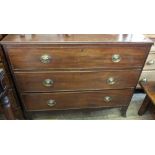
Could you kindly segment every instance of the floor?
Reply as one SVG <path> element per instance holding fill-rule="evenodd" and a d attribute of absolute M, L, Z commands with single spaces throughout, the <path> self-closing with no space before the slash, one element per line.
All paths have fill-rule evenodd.
<path fill-rule="evenodd" d="M 143 116 L 139 116 L 137 113 L 140 107 L 145 96 L 143 93 L 137 93 L 139 94 L 134 94 L 134 95 L 128 109 L 126 118 L 121 116 L 120 114 L 120 110 L 118 108 L 99 110 L 91 110 L 83 111 L 79 110 L 58 112 L 46 113 L 35 113 L 32 118 L 32 119 L 37 120 L 75 120 L 154 120 L 155 118 L 155 113 L 152 111 L 147 111 Z M 0 119 L 3 119 L 2 115 L 1 117 L 0 115 Z"/>

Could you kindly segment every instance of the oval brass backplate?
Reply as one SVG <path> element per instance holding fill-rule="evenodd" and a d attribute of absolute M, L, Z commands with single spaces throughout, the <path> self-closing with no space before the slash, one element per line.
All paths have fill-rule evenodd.
<path fill-rule="evenodd" d="M 112 78 L 114 77 L 110 77 L 107 79 L 107 83 L 110 85 L 114 85 L 116 83 L 116 79 Z"/>
<path fill-rule="evenodd" d="M 40 61 L 45 64 L 50 63 L 52 59 L 52 57 L 50 55 L 46 54 L 45 54 L 40 57 Z"/>
<path fill-rule="evenodd" d="M 43 84 L 45 87 L 49 87 L 53 86 L 54 83 L 53 80 L 49 79 L 45 79 L 43 82 Z"/>
<path fill-rule="evenodd" d="M 109 96 L 105 96 L 104 99 L 105 102 L 110 102 L 112 99 L 113 98 Z"/>
<path fill-rule="evenodd" d="M 120 62 L 121 60 L 121 56 L 118 54 L 114 54 L 112 57 L 112 61 L 115 62 Z"/>
<path fill-rule="evenodd" d="M 51 107 L 55 105 L 56 103 L 56 101 L 51 99 L 47 101 L 47 105 Z"/>

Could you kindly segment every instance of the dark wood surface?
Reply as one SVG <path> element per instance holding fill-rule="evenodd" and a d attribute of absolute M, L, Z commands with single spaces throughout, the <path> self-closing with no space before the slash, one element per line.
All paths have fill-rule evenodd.
<path fill-rule="evenodd" d="M 155 105 L 155 81 L 150 81 L 146 83 L 144 82 L 140 82 L 140 84 L 142 88 L 146 94 L 146 96 L 138 112 L 139 115 L 143 115 L 148 109 L 150 105 L 151 107 L 152 103 Z"/>
<path fill-rule="evenodd" d="M 19 35 L 8 35 L 2 42 L 3 47 L 5 50 L 5 54 L 9 64 L 20 99 L 25 108 L 25 111 L 36 111 L 77 109 L 105 107 L 121 107 L 122 116 L 125 116 L 129 104 L 135 87 L 138 82 L 139 77 L 152 44 L 153 44 L 150 40 L 141 35 L 94 35 L 96 34 L 90 35 L 73 35 L 69 36 L 63 35 L 27 35 L 23 36 Z M 54 83 L 52 87 L 47 88 L 42 85 L 43 80 L 48 79 L 52 79 Z M 45 54 L 48 54 L 51 58 L 50 62 L 46 64 L 41 62 L 40 57 Z M 115 77 L 117 82 L 113 85 L 108 85 L 106 82 L 109 77 Z M 113 62 L 111 57 L 115 54 L 119 54 L 120 58 L 121 58 L 119 62 Z M 56 101 L 56 105 L 50 107 L 46 102 L 51 99 Z M 112 102 L 104 102 L 104 96 L 112 96 Z"/>
<path fill-rule="evenodd" d="M 147 56 L 146 49 L 146 47 L 141 47 L 137 48 L 132 46 L 132 47 L 124 47 L 102 48 L 92 48 L 90 49 L 85 47 L 81 48 L 71 48 L 69 45 L 68 48 L 53 48 L 50 46 L 51 48 L 26 48 L 22 47 L 18 48 L 8 48 L 8 53 L 13 69 L 20 70 L 30 70 L 39 69 L 37 70 L 46 69 L 89 69 L 96 68 L 94 69 L 124 68 L 141 68 L 143 65 Z M 45 64 L 40 61 L 40 57 L 45 54 L 48 54 L 52 58 L 50 63 Z M 116 63 L 112 61 L 112 56 L 115 54 L 119 54 L 121 58 L 120 62 Z"/>
<path fill-rule="evenodd" d="M 0 107 L 0 113 L 3 113 L 3 109 L 1 104 Z"/>
<path fill-rule="evenodd" d="M 4 76 L 4 80 L 6 84 L 7 88 L 7 95 L 9 102 L 10 106 L 11 105 L 13 113 L 14 113 L 14 119 L 23 119 L 23 114 L 21 110 L 21 109 L 17 96 L 16 92 L 14 88 L 12 77 L 9 70 L 8 64 L 6 59 L 2 48 L 0 44 L 0 68 L 2 68 L 5 72 Z M 7 119 L 9 114 L 11 115 L 9 111 L 7 114 L 6 112 L 6 114 Z M 6 36 L 5 33 L 4 35 L 0 35 L 2 38 Z M 4 110 L 0 110 L 3 114 L 5 112 Z M 7 101 L 6 99 L 5 101 Z"/>
<path fill-rule="evenodd" d="M 141 70 L 123 70 L 125 71 L 119 70 L 112 70 L 106 71 L 104 70 L 100 71 L 93 70 L 89 71 L 57 71 L 33 72 L 15 72 L 15 75 L 20 91 L 25 92 L 41 92 L 62 91 L 66 91 L 87 90 L 91 90 L 110 89 L 114 89 L 133 88 L 136 84 L 138 79 L 141 72 Z M 47 79 L 51 79 L 53 81 L 53 85 L 47 87 L 43 85 L 43 81 Z M 112 77 L 113 79 L 114 77 L 115 83 L 111 85 L 111 84 L 108 83 L 108 79 Z M 129 78 L 129 76 L 131 77 L 133 78 Z"/>
<path fill-rule="evenodd" d="M 150 81 L 146 83 L 144 82 L 140 82 L 140 84 L 144 91 L 149 97 L 153 104 L 155 104 L 155 81 Z"/>
<path fill-rule="evenodd" d="M 10 120 L 14 120 L 15 118 L 15 116 L 13 112 L 12 105 L 8 96 L 8 89 L 5 83 L 4 77 L 5 73 L 3 69 L 0 69 L 0 102 L 2 106 L 2 111 L 4 114 L 6 119 Z"/>
<path fill-rule="evenodd" d="M 146 95 L 142 104 L 138 112 L 138 113 L 141 117 L 148 109 L 151 104 L 151 102 L 150 98 Z"/>
<path fill-rule="evenodd" d="M 31 94 L 27 93 L 26 94 L 22 94 L 22 96 L 25 106 L 28 111 L 39 110 L 37 111 L 50 110 L 56 110 L 61 109 L 61 110 L 86 108 L 108 107 L 117 107 L 126 106 L 130 101 L 133 90 L 131 89 L 126 89 L 122 90 L 109 90 L 99 91 L 73 92 L 52 93 L 35 93 Z M 50 107 L 47 103 L 49 99 L 55 100 L 56 104 L 54 106 Z M 113 99 L 109 102 L 105 102 L 103 98 L 107 96 L 113 97 L 111 98 Z"/>
<path fill-rule="evenodd" d="M 10 76 L 10 74 L 7 70 L 5 65 L 3 64 L 5 63 L 0 63 L 0 68 L 4 69 L 5 71 L 4 79 L 5 79 L 6 84 L 8 88 L 12 88 L 13 86 L 12 80 Z M 0 52 L 1 52 L 1 51 L 0 50 Z"/>
<path fill-rule="evenodd" d="M 3 109 L 2 112 L 3 110 L 4 115 L 7 120 L 15 120 L 16 118 L 14 113 L 13 112 L 12 105 L 11 107 L 10 98 L 9 100 L 8 96 L 6 96 L 2 98 L 1 101 Z"/>

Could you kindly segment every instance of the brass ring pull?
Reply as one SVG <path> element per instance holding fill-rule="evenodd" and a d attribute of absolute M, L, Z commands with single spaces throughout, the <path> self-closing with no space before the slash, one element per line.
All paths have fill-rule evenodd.
<path fill-rule="evenodd" d="M 56 101 L 51 99 L 47 101 L 47 105 L 51 107 L 54 107 L 52 106 L 56 105 Z"/>
<path fill-rule="evenodd" d="M 148 82 L 148 81 L 146 77 L 145 77 L 140 80 L 140 81 L 145 83 Z"/>
<path fill-rule="evenodd" d="M 49 79 L 45 79 L 43 82 L 43 85 L 46 87 L 50 87 L 54 84 L 53 80 Z"/>
<path fill-rule="evenodd" d="M 120 62 L 121 60 L 121 56 L 119 54 L 116 54 L 112 55 L 112 61 L 115 62 Z"/>
<path fill-rule="evenodd" d="M 52 59 L 52 57 L 50 55 L 46 54 L 45 54 L 40 57 L 40 61 L 45 64 L 50 63 Z"/>
<path fill-rule="evenodd" d="M 110 85 L 114 85 L 116 83 L 116 79 L 112 78 L 114 77 L 110 77 L 107 79 L 107 83 Z"/>
<path fill-rule="evenodd" d="M 110 102 L 112 99 L 113 98 L 109 96 L 105 96 L 104 99 L 105 102 Z"/>
<path fill-rule="evenodd" d="M 147 63 L 147 65 L 153 65 L 155 62 L 154 60 L 149 60 Z"/>

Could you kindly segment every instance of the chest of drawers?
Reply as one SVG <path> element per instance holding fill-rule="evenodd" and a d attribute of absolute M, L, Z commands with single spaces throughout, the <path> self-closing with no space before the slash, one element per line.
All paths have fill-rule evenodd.
<path fill-rule="evenodd" d="M 121 108 L 122 115 L 126 115 L 126 111 L 132 97 L 134 89 L 136 86 L 144 64 L 153 43 L 148 39 L 140 35 L 107 35 L 97 34 L 99 35 L 91 34 L 74 34 L 69 36 L 65 35 L 58 35 L 27 35 L 23 36 L 17 35 L 9 35 L 1 42 L 5 51 L 6 56 L 10 65 L 10 69 L 13 75 L 15 84 L 23 106 L 26 112 L 62 110 L 75 109 L 98 108 L 112 108 L 116 107 Z"/>

